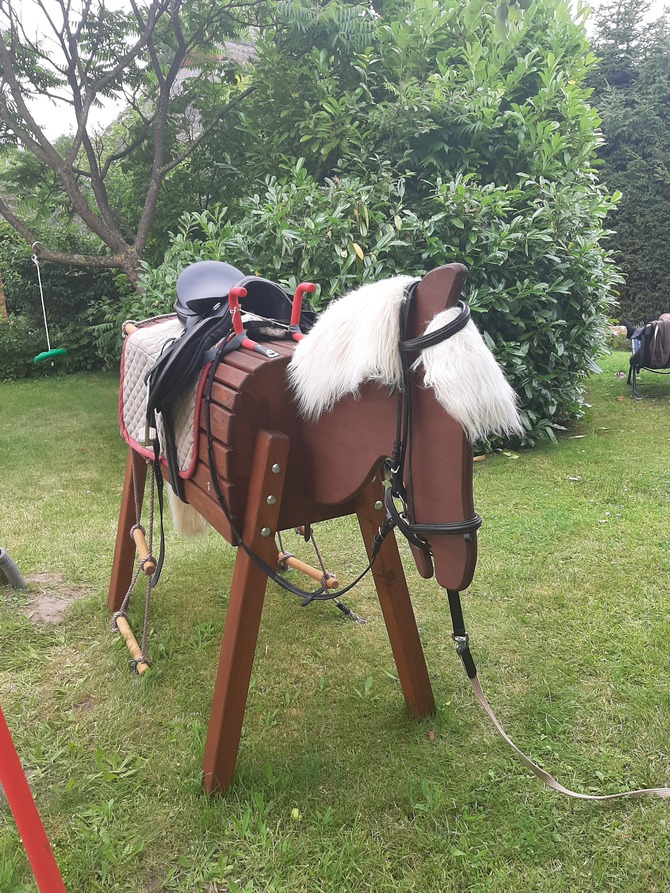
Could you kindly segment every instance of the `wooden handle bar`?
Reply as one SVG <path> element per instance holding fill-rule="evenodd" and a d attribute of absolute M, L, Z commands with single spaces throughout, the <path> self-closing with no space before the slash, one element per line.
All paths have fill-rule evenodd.
<path fill-rule="evenodd" d="M 313 567 L 287 553 L 279 553 L 278 560 L 280 564 L 293 568 L 315 580 L 321 582 L 324 575 L 321 570 Z M 329 589 L 335 589 L 339 588 L 339 581 L 333 576 L 327 576 L 325 582 L 325 587 Z"/>
<path fill-rule="evenodd" d="M 141 527 L 135 527 L 132 533 L 132 538 L 134 539 L 137 551 L 140 559 L 149 559 L 143 564 L 142 568 L 145 575 L 150 576 L 154 574 L 156 570 L 156 561 L 151 555 L 147 544 L 144 532 Z"/>
<path fill-rule="evenodd" d="M 122 334 L 127 337 L 132 334 L 138 330 L 138 326 L 137 326 L 132 323 L 128 322 L 124 324 Z"/>
<path fill-rule="evenodd" d="M 141 660 L 142 656 L 142 652 L 132 631 L 125 617 L 121 615 L 116 618 L 116 625 L 119 632 L 124 640 L 133 660 L 137 662 Z M 137 673 L 141 675 L 147 670 L 149 665 L 143 661 L 135 664 Z"/>

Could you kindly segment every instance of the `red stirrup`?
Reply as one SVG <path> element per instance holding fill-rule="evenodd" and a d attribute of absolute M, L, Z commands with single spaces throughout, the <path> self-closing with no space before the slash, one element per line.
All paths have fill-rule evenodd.
<path fill-rule="evenodd" d="M 245 331 L 241 319 L 241 311 L 239 300 L 247 296 L 247 289 L 242 286 L 233 286 L 228 293 L 228 301 L 230 309 L 234 333 L 237 335 L 245 335 Z M 278 356 L 277 352 L 269 348 L 267 348 L 245 336 L 241 342 L 241 347 L 263 355 L 269 358 L 274 358 Z"/>
<path fill-rule="evenodd" d="M 299 342 L 304 336 L 299 326 L 303 295 L 307 293 L 313 293 L 316 289 L 316 285 L 309 282 L 299 283 L 294 294 L 290 322 L 290 326 L 289 330 L 294 341 Z"/>

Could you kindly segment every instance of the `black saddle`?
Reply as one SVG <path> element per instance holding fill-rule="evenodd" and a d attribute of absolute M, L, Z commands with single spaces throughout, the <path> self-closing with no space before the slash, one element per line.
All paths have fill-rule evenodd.
<path fill-rule="evenodd" d="M 258 317 L 288 324 L 291 314 L 292 305 L 288 295 L 279 285 L 262 277 L 246 275 L 230 264 L 218 261 L 202 261 L 192 264 L 181 272 L 176 283 L 176 299 L 174 308 L 179 318 L 188 330 L 199 320 L 217 312 L 221 304 L 227 302 L 228 293 L 233 286 L 244 287 L 248 293 L 241 303 L 242 312 Z"/>
<path fill-rule="evenodd" d="M 212 358 L 214 346 L 228 338 L 225 351 L 235 349 L 241 341 L 241 336 L 232 337 L 233 325 L 227 295 L 233 286 L 245 287 L 247 294 L 241 301 L 242 319 L 248 314 L 251 320 L 244 325 L 253 329 L 255 336 L 263 335 L 267 338 L 280 338 L 288 333 L 292 304 L 288 295 L 279 285 L 261 277 L 248 276 L 230 264 L 219 261 L 201 261 L 190 265 L 181 272 L 177 281 L 174 308 L 185 329 L 182 335 L 167 345 L 148 371 L 146 377 L 148 385 L 147 417 L 150 428 L 156 429 L 156 413 L 162 413 L 166 441 L 164 449 L 175 491 L 183 499 L 172 420 L 172 408 L 175 398 L 194 382 L 205 364 Z M 304 332 L 313 325 L 315 314 L 308 311 L 300 315 L 300 325 Z M 158 444 L 154 442 L 154 450 L 158 455 Z"/>

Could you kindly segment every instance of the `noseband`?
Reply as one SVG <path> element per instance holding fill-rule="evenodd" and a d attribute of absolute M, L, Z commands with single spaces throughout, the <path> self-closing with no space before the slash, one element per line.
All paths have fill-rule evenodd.
<path fill-rule="evenodd" d="M 482 523 L 482 519 L 476 514 L 470 519 L 454 522 L 416 523 L 413 508 L 411 462 L 407 463 L 409 471 L 405 481 L 405 467 L 408 453 L 411 457 L 412 417 L 412 393 L 411 370 L 413 358 L 427 348 L 439 344 L 463 329 L 471 319 L 469 307 L 463 300 L 457 302 L 459 313 L 453 320 L 432 332 L 410 339 L 405 339 L 411 303 L 418 283 L 409 285 L 401 314 L 399 347 L 402 366 L 402 386 L 397 389 L 397 418 L 396 437 L 387 467 L 390 484 L 386 490 L 385 502 L 387 515 L 383 526 L 389 530 L 395 526 L 411 544 L 429 556 L 430 546 L 425 537 L 432 535 L 463 535 L 467 542 Z M 395 499 L 401 503 L 401 509 L 396 508 Z"/>

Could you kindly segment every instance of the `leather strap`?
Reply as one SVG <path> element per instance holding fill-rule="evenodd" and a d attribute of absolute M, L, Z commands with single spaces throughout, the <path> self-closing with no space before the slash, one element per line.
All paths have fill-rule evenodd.
<path fill-rule="evenodd" d="M 478 679 L 476 667 L 469 648 L 468 636 L 465 630 L 459 591 L 447 590 L 453 629 L 452 637 L 456 645 L 456 649 L 462 661 L 476 699 L 491 721 L 499 735 L 511 748 L 533 774 L 552 790 L 574 799 L 593 801 L 605 801 L 624 798 L 655 797 L 666 799 L 670 798 L 670 788 L 666 787 L 639 789 L 603 795 L 586 794 L 573 791 L 563 785 L 535 763 L 512 741 L 497 718 L 484 695 Z"/>
<path fill-rule="evenodd" d="M 631 790 L 612 794 L 596 795 L 580 793 L 567 788 L 557 781 L 548 773 L 542 769 L 517 747 L 507 734 L 494 713 L 482 691 L 478 678 L 474 676 L 470 681 L 475 697 L 492 722 L 497 732 L 519 757 L 527 768 L 546 785 L 553 790 L 574 799 L 594 801 L 605 801 L 623 798 L 656 797 L 666 799 L 670 798 L 670 788 L 664 787 Z"/>
<path fill-rule="evenodd" d="M 459 300 L 456 305 L 459 309 L 459 314 L 450 322 L 430 333 L 419 336 L 413 339 L 402 340 L 399 344 L 400 353 L 415 353 L 436 345 L 447 339 L 463 329 L 471 319 L 471 313 L 469 307 L 464 301 Z M 412 293 L 411 291 L 405 304 L 408 304 Z"/>

